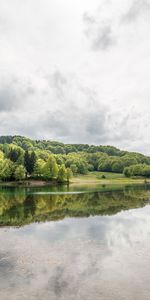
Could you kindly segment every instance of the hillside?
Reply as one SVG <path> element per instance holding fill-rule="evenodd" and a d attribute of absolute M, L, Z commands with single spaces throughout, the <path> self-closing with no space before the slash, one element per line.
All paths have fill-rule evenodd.
<path fill-rule="evenodd" d="M 74 152 L 80 152 L 95 153 L 100 152 L 108 154 L 110 156 L 120 156 L 120 157 L 130 153 L 130 154 L 134 155 L 134 154 L 144 158 L 145 156 L 147 159 L 147 157 L 142 154 L 134 152 L 130 152 L 122 150 L 119 149 L 113 146 L 107 145 L 108 146 L 101 145 L 95 146 L 97 145 L 81 144 L 66 144 L 61 142 L 48 140 L 35 140 L 22 136 L 0 136 L 0 144 L 13 144 L 19 146 L 25 150 L 35 150 L 39 149 L 42 150 L 46 150 L 54 154 L 66 154 Z M 148 157 L 148 159 L 150 159 L 150 157 Z"/>
<path fill-rule="evenodd" d="M 0 136 L 0 180 L 21 180 L 28 176 L 35 179 L 54 180 L 58 180 L 59 182 L 68 181 L 72 175 L 81 174 L 87 174 L 88 172 L 99 171 L 104 172 L 123 173 L 127 176 L 143 176 L 150 177 L 150 157 L 139 153 L 133 152 L 123 151 L 113 146 L 107 146 L 99 145 L 99 146 L 84 144 L 65 144 L 57 141 L 39 140 L 34 140 L 20 136 Z"/>

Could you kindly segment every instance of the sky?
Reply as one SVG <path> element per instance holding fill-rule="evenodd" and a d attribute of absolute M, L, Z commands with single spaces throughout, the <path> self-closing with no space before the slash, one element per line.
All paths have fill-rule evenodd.
<path fill-rule="evenodd" d="M 24 135 L 36 139 L 49 139 L 61 141 L 68 143 L 81 143 L 113 145 L 117 147 L 131 151 L 138 151 L 150 155 L 150 98 L 150 0 L 34 0 L 0 0 L 0 135 Z"/>

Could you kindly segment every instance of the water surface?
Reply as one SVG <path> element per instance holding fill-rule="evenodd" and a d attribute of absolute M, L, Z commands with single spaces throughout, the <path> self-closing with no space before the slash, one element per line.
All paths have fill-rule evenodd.
<path fill-rule="evenodd" d="M 121 188 L 115 187 L 110 192 L 110 187 L 86 189 L 83 187 L 79 189 L 75 188 L 59 188 L 57 193 L 56 188 L 36 188 L 32 189 L 0 188 L 0 300 L 10 299 L 15 300 L 25 299 L 66 300 L 100 300 L 122 300 L 150 300 L 150 208 L 149 204 L 150 194 L 150 187 L 127 187 Z"/>

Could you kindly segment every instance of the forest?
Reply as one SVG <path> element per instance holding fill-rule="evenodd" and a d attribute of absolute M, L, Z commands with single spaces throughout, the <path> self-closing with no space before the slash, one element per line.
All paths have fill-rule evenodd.
<path fill-rule="evenodd" d="M 20 136 L 0 136 L 0 181 L 21 181 L 26 179 L 30 179 L 61 182 L 59 183 L 69 182 L 70 178 L 79 174 L 86 174 L 90 172 L 97 171 L 118 173 L 122 173 L 127 177 L 141 176 L 146 177 L 150 177 L 150 157 L 140 153 L 124 151 L 112 146 L 106 146 L 100 145 L 100 146 L 84 144 L 65 144 L 57 141 L 35 140 Z"/>

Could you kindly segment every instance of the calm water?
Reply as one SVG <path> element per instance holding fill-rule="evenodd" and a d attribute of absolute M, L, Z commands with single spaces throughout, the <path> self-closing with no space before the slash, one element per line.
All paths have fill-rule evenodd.
<path fill-rule="evenodd" d="M 122 188 L 99 186 L 95 187 L 65 188 L 34 188 L 30 189 L 0 188 L 0 300 L 19 300 L 23 299 L 50 300 L 124 300 L 150 300 L 150 187 L 126 187 Z"/>

